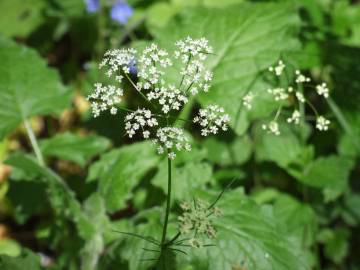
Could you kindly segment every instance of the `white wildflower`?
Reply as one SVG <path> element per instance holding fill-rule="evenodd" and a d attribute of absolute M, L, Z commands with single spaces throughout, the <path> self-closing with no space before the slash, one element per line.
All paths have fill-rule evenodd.
<path fill-rule="evenodd" d="M 130 73 L 130 67 L 131 63 L 133 63 L 136 56 L 137 51 L 134 49 L 131 48 L 127 49 L 113 49 L 106 52 L 102 61 L 99 66 L 102 68 L 106 66 L 108 67 L 108 69 L 106 73 L 108 77 L 109 77 L 115 74 L 115 77 L 116 81 L 121 82 L 123 78 L 123 77 L 120 72 L 126 73 L 126 74 Z"/>
<path fill-rule="evenodd" d="M 194 123 L 198 123 L 202 127 L 201 132 L 201 136 L 206 136 L 210 134 L 217 134 L 219 129 L 226 131 L 228 128 L 228 124 L 230 120 L 230 118 L 228 114 L 226 114 L 223 108 L 216 105 L 211 105 L 207 107 L 199 110 L 199 114 L 193 120 Z"/>
<path fill-rule="evenodd" d="M 282 60 L 279 60 L 278 63 L 278 65 L 274 67 L 270 66 L 272 67 L 269 67 L 269 71 L 274 72 L 276 76 L 280 76 L 282 73 L 285 67 L 285 65 Z"/>
<path fill-rule="evenodd" d="M 144 50 L 138 60 L 138 77 L 143 80 L 137 85 L 139 90 L 144 89 L 150 89 L 156 85 L 161 83 L 161 78 L 165 73 L 165 68 L 166 68 L 172 65 L 172 62 L 168 56 L 168 52 L 163 49 L 159 48 L 156 44 L 152 44 Z"/>
<path fill-rule="evenodd" d="M 94 91 L 90 94 L 87 98 L 91 103 L 92 112 L 94 116 L 95 117 L 99 116 L 101 112 L 110 109 L 110 113 L 112 114 L 116 114 L 117 112 L 115 105 L 120 103 L 123 95 L 123 90 L 112 85 L 105 86 L 100 83 L 96 83 Z"/>
<path fill-rule="evenodd" d="M 269 89 L 266 91 L 275 97 L 273 98 L 277 101 L 284 100 L 288 98 L 289 96 L 286 92 L 284 88 L 275 88 L 273 89 Z"/>
<path fill-rule="evenodd" d="M 188 102 L 188 98 L 183 94 L 183 92 L 178 89 L 173 85 L 169 85 L 168 87 L 163 86 L 161 87 L 157 87 L 153 90 L 151 91 L 147 94 L 147 98 L 151 101 L 152 100 L 158 100 L 158 102 L 161 106 L 162 111 L 166 114 L 171 110 L 180 110 L 181 107 Z"/>
<path fill-rule="evenodd" d="M 304 101 L 306 101 L 304 96 L 301 92 L 297 92 L 295 93 L 297 100 L 298 98 L 299 102 L 304 103 L 306 102 Z"/>
<path fill-rule="evenodd" d="M 176 155 L 175 151 L 183 151 L 181 150 L 189 151 L 191 150 L 191 146 L 188 138 L 184 133 L 183 129 L 179 128 L 171 127 L 166 127 L 158 129 L 156 135 L 157 139 L 154 140 L 154 143 L 158 145 L 157 149 L 159 154 L 165 153 L 165 149 L 168 153 L 168 158 L 173 159 L 177 156 Z"/>
<path fill-rule="evenodd" d="M 327 131 L 328 129 L 329 124 L 330 126 L 330 121 L 324 117 L 323 116 L 319 116 L 318 118 L 317 116 L 316 123 L 316 128 L 321 131 Z"/>
<path fill-rule="evenodd" d="M 295 71 L 296 77 L 295 82 L 298 83 L 310 82 L 310 78 L 309 78 L 302 74 L 300 74 L 302 73 L 298 70 Z"/>
<path fill-rule="evenodd" d="M 213 76 L 212 72 L 206 69 L 204 62 L 207 58 L 208 54 L 211 54 L 213 50 L 208 44 L 208 40 L 204 38 L 194 39 L 187 37 L 186 39 L 180 40 L 175 43 L 178 49 L 174 53 L 176 59 L 180 58 L 184 66 L 181 68 L 180 75 L 182 75 L 182 78 L 180 87 L 183 87 L 186 93 L 190 93 L 194 95 L 201 91 L 207 92 L 210 87 L 210 83 Z"/>
<path fill-rule="evenodd" d="M 301 115 L 299 111 L 298 110 L 294 110 L 294 111 L 291 117 L 287 118 L 287 122 L 289 123 L 293 123 L 297 125 L 298 124 L 300 123 L 300 119 Z"/>
<path fill-rule="evenodd" d="M 277 122 L 275 121 L 271 121 L 268 125 L 264 124 L 262 125 L 262 129 L 265 130 L 266 130 L 270 133 L 274 134 L 275 135 L 280 135 L 279 126 Z"/>
<path fill-rule="evenodd" d="M 323 84 L 320 84 L 316 86 L 316 90 L 318 94 L 318 95 L 322 96 L 321 95 L 325 97 L 326 98 L 330 97 L 329 96 L 329 90 L 326 83 L 321 83 Z"/>
<path fill-rule="evenodd" d="M 131 139 L 138 131 L 142 131 L 143 137 L 147 140 L 150 136 L 150 131 L 147 129 L 153 127 L 158 125 L 158 124 L 157 120 L 153 117 L 151 111 L 146 109 L 139 109 L 129 114 L 125 117 L 125 129 L 127 134 Z"/>
<path fill-rule="evenodd" d="M 251 91 L 250 93 L 249 91 L 249 93 L 245 95 L 242 99 L 243 100 L 243 104 L 246 108 L 250 110 L 252 107 L 252 103 L 254 96 Z"/>

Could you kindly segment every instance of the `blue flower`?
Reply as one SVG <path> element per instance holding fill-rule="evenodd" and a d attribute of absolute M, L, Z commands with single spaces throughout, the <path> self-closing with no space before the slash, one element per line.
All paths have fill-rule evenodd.
<path fill-rule="evenodd" d="M 121 0 L 119 0 L 112 6 L 110 14 L 111 18 L 119 23 L 123 25 L 125 25 L 130 17 L 132 16 L 133 12 L 133 8 L 130 6 L 125 2 Z"/>
<path fill-rule="evenodd" d="M 100 7 L 99 0 L 85 0 L 86 8 L 87 12 L 92 13 L 94 13 L 98 11 Z"/>

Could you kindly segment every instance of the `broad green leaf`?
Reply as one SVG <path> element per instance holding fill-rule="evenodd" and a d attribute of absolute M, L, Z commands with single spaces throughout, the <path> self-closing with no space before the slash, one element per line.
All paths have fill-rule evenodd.
<path fill-rule="evenodd" d="M 40 270 L 42 269 L 40 265 L 40 257 L 32 252 L 28 250 L 23 250 L 22 254 L 20 256 L 16 257 L 12 257 L 5 255 L 1 255 L 0 258 L 0 269 L 5 270 L 24 270 L 25 268 L 28 270 Z"/>
<path fill-rule="evenodd" d="M 193 189 L 204 188 L 207 183 L 211 182 L 212 178 L 212 168 L 209 163 L 201 162 L 189 162 L 182 166 L 176 166 L 176 161 L 172 168 L 172 190 L 173 198 L 177 200 L 192 200 L 191 196 Z M 159 171 L 152 180 L 152 182 L 155 186 L 159 187 L 163 190 L 166 195 L 167 191 L 167 183 L 168 179 L 167 172 L 167 165 L 165 159 L 159 166 Z"/>
<path fill-rule="evenodd" d="M 60 177 L 51 170 L 38 164 L 36 160 L 32 157 L 21 153 L 13 153 L 6 161 L 7 164 L 18 170 L 22 171 L 22 175 L 31 175 L 31 181 L 37 181 L 38 183 L 42 183 L 46 185 L 47 193 L 47 197 L 55 213 L 72 221 L 76 224 L 80 236 L 84 236 L 86 240 L 86 233 L 83 224 L 87 222 L 90 222 L 82 211 L 81 206 L 74 193 Z"/>
<path fill-rule="evenodd" d="M 17 127 L 24 120 L 36 115 L 46 115 L 58 113 L 69 105 L 70 97 L 70 92 L 62 84 L 56 71 L 49 68 L 44 60 L 33 50 L 6 39 L 0 36 L 0 58 L 1 62 L 0 69 L 0 140 Z"/>
<path fill-rule="evenodd" d="M 279 227 L 278 217 L 270 206 L 260 206 L 255 203 L 244 195 L 242 191 L 238 189 L 229 192 L 220 199 L 217 206 L 223 211 L 224 215 L 215 220 L 214 224 L 218 231 L 216 239 L 212 241 L 216 246 L 197 250 L 192 250 L 190 264 L 198 270 L 229 270 L 244 267 L 247 269 L 267 270 L 271 269 L 282 270 L 287 270 L 310 269 L 303 252 L 294 240 L 286 227 L 286 223 Z"/>
<path fill-rule="evenodd" d="M 94 179 L 99 178 L 99 189 L 105 201 L 107 212 L 113 212 L 126 206 L 126 201 L 131 198 L 133 188 L 140 183 L 142 178 L 150 169 L 155 167 L 158 163 L 160 156 L 155 153 L 155 150 L 151 142 L 143 142 L 139 143 L 135 143 L 112 151 L 102 156 L 100 160 L 90 167 L 90 179 Z"/>
<path fill-rule="evenodd" d="M 48 156 L 54 156 L 58 158 L 75 162 L 81 166 L 85 166 L 88 161 L 94 156 L 99 154 L 105 151 L 110 145 L 110 141 L 103 137 L 95 135 L 81 136 L 70 133 L 63 133 L 56 136 L 52 138 L 40 141 L 40 147 L 43 155 Z"/>
<path fill-rule="evenodd" d="M 40 25 L 44 19 L 42 13 L 45 3 L 43 0 L 0 0 L 0 9 L 2 12 L 2 16 L 0 16 L 0 32 L 7 36 L 19 36 L 24 37 L 28 35 Z"/>
<path fill-rule="evenodd" d="M 279 59 L 280 55 L 288 51 L 298 48 L 298 44 L 295 34 L 299 25 L 299 21 L 296 9 L 292 6 L 284 3 L 278 4 L 253 4 L 246 3 L 222 9 L 196 9 L 186 10 L 179 19 L 173 21 L 164 29 L 156 33 L 156 41 L 166 48 L 172 50 L 176 40 L 191 36 L 195 38 L 206 37 L 214 48 L 214 55 L 210 55 L 207 65 L 215 73 L 210 92 L 200 95 L 198 99 L 203 106 L 213 103 L 223 106 L 232 118 L 232 127 L 241 134 L 246 128 L 249 117 L 246 112 L 237 117 L 242 105 L 242 98 L 246 93 L 248 87 L 256 79 L 258 72 L 266 69 Z M 258 96 L 254 109 L 251 113 L 251 118 L 267 115 L 273 110 L 275 105 L 265 93 L 266 89 L 264 84 L 260 83 L 253 87 L 254 93 Z M 177 71 L 170 75 L 172 81 L 180 81 L 180 76 Z"/>
<path fill-rule="evenodd" d="M 0 240 L 0 254 L 2 255 L 6 255 L 10 256 L 15 257 L 19 256 L 21 252 L 21 247 L 19 243 L 12 239 L 7 238 L 3 238 L 1 239 Z"/>
<path fill-rule="evenodd" d="M 348 178 L 351 170 L 354 164 L 353 160 L 345 157 L 332 155 L 334 156 L 321 157 L 317 159 L 304 168 L 305 169 L 301 172 L 292 171 L 294 176 L 303 183 L 313 187 L 325 189 L 326 193 L 327 192 L 333 191 L 337 193 L 331 196 L 330 200 L 334 199 L 342 193 L 348 188 Z"/>

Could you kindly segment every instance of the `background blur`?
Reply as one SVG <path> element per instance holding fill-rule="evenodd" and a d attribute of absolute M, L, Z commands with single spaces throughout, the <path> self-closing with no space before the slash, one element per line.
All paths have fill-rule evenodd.
<path fill-rule="evenodd" d="M 237 0 L 170 0 L 166 1 L 136 0 L 0 0 L 0 269 L 125 269 L 136 270 L 149 268 L 140 260 L 147 257 L 142 248 L 144 244 L 114 233 L 111 228 L 157 236 L 161 226 L 160 217 L 165 189 L 165 161 L 160 159 L 146 142 L 131 142 L 124 136 L 122 116 L 106 114 L 93 120 L 86 97 L 95 82 L 105 80 L 96 67 L 106 49 L 128 46 L 142 47 L 153 40 L 166 47 L 174 41 L 187 36 L 206 37 L 214 47 L 214 85 L 207 97 L 200 96 L 193 108 L 212 101 L 222 104 L 234 117 L 245 90 L 251 86 L 257 95 L 252 111 L 241 113 L 241 121 L 232 126 L 230 134 L 202 139 L 197 130 L 191 130 L 195 146 L 191 154 L 176 159 L 175 198 L 177 203 L 190 198 L 197 192 L 218 192 L 234 177 L 239 178 L 233 189 L 236 195 L 223 203 L 222 210 L 232 213 L 232 219 L 222 221 L 229 231 L 219 234 L 219 248 L 191 252 L 188 256 L 174 258 L 173 269 L 229 269 L 234 270 L 257 269 L 360 269 L 360 79 L 360 5 L 350 0 L 255 1 Z M 266 93 L 266 79 L 253 79 L 281 58 L 291 66 L 302 70 L 316 82 L 327 81 L 331 97 L 327 102 L 311 94 L 310 99 L 332 123 L 329 132 L 315 132 L 311 121 L 303 133 L 288 126 L 283 126 L 283 133 L 277 137 L 261 131 L 261 123 L 275 113 L 276 105 Z M 39 167 L 32 153 L 27 122 L 38 140 L 47 168 Z M 126 105 L 136 107 L 142 104 L 135 96 L 129 95 L 125 99 Z"/>

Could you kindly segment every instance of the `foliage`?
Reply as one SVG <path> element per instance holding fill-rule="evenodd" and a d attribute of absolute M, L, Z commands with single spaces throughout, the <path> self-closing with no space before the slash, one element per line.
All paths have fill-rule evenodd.
<path fill-rule="evenodd" d="M 99 7 L 89 12 L 89 1 L 77 0 L 1 0 L 0 5 L 0 165 L 0 269 L 11 270 L 66 269 L 75 270 L 146 269 L 209 270 L 280 269 L 359 269 L 360 176 L 360 84 L 358 80 L 360 52 L 360 5 L 350 0 L 259 1 L 253 0 L 199 1 L 180 0 L 160 1 L 129 0 L 114 14 L 114 1 L 99 1 Z M 124 114 L 103 113 L 94 120 L 91 116 L 90 102 L 85 98 L 92 91 L 94 82 L 113 83 L 98 71 L 97 66 L 105 51 L 112 48 L 136 48 L 140 51 L 154 41 L 169 51 L 174 51 L 174 42 L 187 37 L 206 38 L 214 49 L 205 62 L 214 77 L 208 93 L 202 93 L 191 99 L 179 113 L 179 128 L 186 126 L 186 134 L 193 148 L 190 153 L 178 153 L 172 164 L 172 192 L 167 240 L 175 239 L 165 253 L 167 269 L 157 263 L 161 238 L 168 187 L 167 159 L 157 154 L 152 142 L 129 141 L 123 122 Z M 279 136 L 263 131 L 262 125 L 277 113 L 279 104 L 267 89 L 284 83 L 283 78 L 272 76 L 268 68 L 277 64 L 282 59 L 289 71 L 287 80 L 295 81 L 295 70 L 299 70 L 315 84 L 326 82 L 330 92 L 328 99 L 320 98 L 310 84 L 302 88 L 310 104 L 302 105 L 307 118 L 298 125 L 285 124 L 289 115 L 279 115 Z M 196 202 L 197 198 L 215 204 L 223 214 L 211 221 L 217 236 L 203 241 L 210 246 L 189 249 L 187 235 L 178 235 L 183 202 Z M 210 104 L 220 104 L 231 117 L 229 132 L 205 139 L 199 130 L 187 124 L 198 111 Z M 142 108 L 148 104 L 133 89 L 132 83 L 124 83 L 121 107 Z M 316 115 L 310 106 L 315 106 L 331 123 L 327 132 L 316 131 Z M 179 61 L 175 61 L 165 80 L 178 83 Z M 250 111 L 242 100 L 250 92 L 254 95 Z M 289 103 L 281 103 L 281 108 L 287 110 L 297 102 L 290 99 Z"/>

